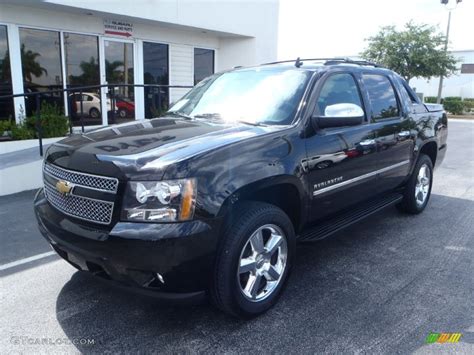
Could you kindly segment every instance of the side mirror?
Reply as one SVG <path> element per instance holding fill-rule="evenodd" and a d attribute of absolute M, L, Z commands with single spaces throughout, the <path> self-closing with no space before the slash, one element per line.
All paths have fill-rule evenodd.
<path fill-rule="evenodd" d="M 328 105 L 325 110 L 324 116 L 314 116 L 313 119 L 318 128 L 340 127 L 347 126 L 352 126 L 357 125 L 362 123 L 364 117 L 364 113 L 363 109 L 359 106 L 355 104 L 349 103 L 338 103 L 340 104 Z"/>

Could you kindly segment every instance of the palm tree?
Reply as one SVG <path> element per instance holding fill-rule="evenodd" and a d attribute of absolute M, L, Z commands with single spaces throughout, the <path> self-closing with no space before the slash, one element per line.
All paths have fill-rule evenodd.
<path fill-rule="evenodd" d="M 76 76 L 72 75 L 69 75 L 69 85 L 96 85 L 100 83 L 99 65 L 94 57 L 90 57 L 89 62 L 83 61 L 79 65 L 82 71 L 82 74 Z"/>
<path fill-rule="evenodd" d="M 107 60 L 105 61 L 106 73 L 106 77 L 108 82 L 111 83 L 123 83 L 123 70 L 118 70 L 118 68 L 124 65 L 122 61 L 117 60 L 112 62 L 111 62 Z"/>
<path fill-rule="evenodd" d="M 41 77 L 43 74 L 48 75 L 47 70 L 41 66 L 37 59 L 37 58 L 41 56 L 39 53 L 29 50 L 25 51 L 25 44 L 21 44 L 21 58 L 22 62 L 23 74 L 25 81 L 32 82 L 32 74 L 37 78 Z"/>

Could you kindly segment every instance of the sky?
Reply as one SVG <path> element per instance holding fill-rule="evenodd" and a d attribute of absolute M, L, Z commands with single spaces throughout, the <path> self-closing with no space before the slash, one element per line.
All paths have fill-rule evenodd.
<path fill-rule="evenodd" d="M 358 55 L 366 46 L 365 39 L 375 34 L 381 26 L 394 25 L 400 28 L 407 22 L 412 20 L 416 23 L 423 23 L 438 26 L 440 31 L 445 34 L 448 16 L 447 7 L 438 0 L 307 0 L 280 0 L 278 55 L 279 60 L 298 57 L 319 57 L 352 56 Z M 474 49 L 474 0 L 463 0 L 452 12 L 449 50 L 461 50 Z M 448 6 L 453 7 L 456 0 L 450 0 Z"/>

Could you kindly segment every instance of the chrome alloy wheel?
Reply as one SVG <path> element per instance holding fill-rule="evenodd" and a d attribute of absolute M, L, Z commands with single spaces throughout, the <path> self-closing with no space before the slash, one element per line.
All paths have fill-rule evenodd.
<path fill-rule="evenodd" d="M 420 168 L 418 174 L 415 189 L 415 199 L 418 206 L 422 206 L 425 202 L 427 198 L 429 193 L 431 176 L 431 172 L 427 164 L 423 164 Z"/>
<path fill-rule="evenodd" d="M 240 255 L 237 274 L 237 278 L 241 291 L 245 298 L 253 302 L 261 301 L 271 295 L 275 290 L 281 281 L 287 264 L 288 250 L 286 236 L 280 227 L 273 224 L 266 224 L 257 229 L 251 236 L 246 243 Z"/>

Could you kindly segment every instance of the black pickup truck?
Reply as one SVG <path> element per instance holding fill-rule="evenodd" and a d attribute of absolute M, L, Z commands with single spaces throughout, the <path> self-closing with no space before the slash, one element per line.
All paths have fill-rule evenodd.
<path fill-rule="evenodd" d="M 280 295 L 295 260 L 295 243 L 320 240 L 390 205 L 412 214 L 422 213 L 429 200 L 433 178 L 433 167 L 440 165 L 446 153 L 447 117 L 440 105 L 424 105 L 403 79 L 391 71 L 366 62 L 337 59 L 331 60 L 301 59 L 246 68 L 238 68 L 213 75 L 198 84 L 161 118 L 141 120 L 68 137 L 48 148 L 43 167 L 44 187 L 36 195 L 34 205 L 41 232 L 60 256 L 77 268 L 145 293 L 172 300 L 194 301 L 208 295 L 221 310 L 240 317 L 252 317 L 269 309 Z"/>

